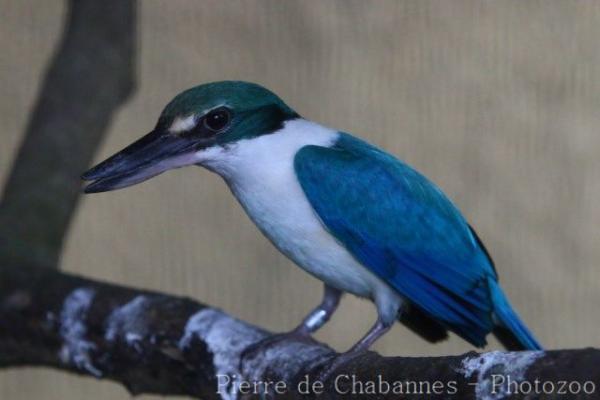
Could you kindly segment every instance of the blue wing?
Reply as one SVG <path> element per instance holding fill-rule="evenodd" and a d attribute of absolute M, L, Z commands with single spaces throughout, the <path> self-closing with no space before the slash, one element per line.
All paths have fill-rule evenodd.
<path fill-rule="evenodd" d="M 295 170 L 302 187 L 315 210 L 330 232 L 347 247 L 359 261 L 414 304 L 447 327 L 475 345 L 482 346 L 486 343 L 485 337 L 493 328 L 492 314 L 494 307 L 489 285 L 496 283 L 497 277 L 491 261 L 459 211 L 436 186 L 410 167 L 388 154 L 343 132 L 333 147 L 305 146 L 295 156 Z"/>

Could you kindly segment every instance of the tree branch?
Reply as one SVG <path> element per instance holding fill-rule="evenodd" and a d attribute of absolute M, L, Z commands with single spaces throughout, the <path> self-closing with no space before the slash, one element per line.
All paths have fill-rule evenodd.
<path fill-rule="evenodd" d="M 45 76 L 38 99 L 28 123 L 24 140 L 17 155 L 0 202 L 0 260 L 21 264 L 28 263 L 57 268 L 63 240 L 79 197 L 79 174 L 87 168 L 113 116 L 134 89 L 134 69 L 136 14 L 135 0 L 70 0 L 65 30 Z"/>
<path fill-rule="evenodd" d="M 354 391 L 355 398 L 371 394 L 383 399 L 433 397 L 463 399 L 481 398 L 488 399 L 502 398 L 502 390 L 521 391 L 506 398 L 524 398 L 530 383 L 529 396 L 537 378 L 539 389 L 544 382 L 546 393 L 552 388 L 557 398 L 599 398 L 600 372 L 600 351 L 593 349 L 514 353 L 498 352 L 442 357 L 382 357 L 372 352 L 360 357 L 351 365 L 344 366 L 321 388 L 315 378 L 335 353 L 330 348 L 319 343 L 282 342 L 240 364 L 240 353 L 244 348 L 268 335 L 266 331 L 236 319 L 221 311 L 185 298 L 102 283 L 41 268 L 3 266 L 0 270 L 0 367 L 31 365 L 46 366 L 120 382 L 133 394 L 146 393 L 185 395 L 206 399 L 235 397 L 236 390 L 253 397 L 261 391 L 287 398 L 308 397 L 331 398 Z M 571 384 L 569 395 L 559 395 L 561 380 Z M 518 387 L 505 386 L 509 378 L 514 383 Z M 260 381 L 271 383 L 254 386 L 247 386 Z"/>

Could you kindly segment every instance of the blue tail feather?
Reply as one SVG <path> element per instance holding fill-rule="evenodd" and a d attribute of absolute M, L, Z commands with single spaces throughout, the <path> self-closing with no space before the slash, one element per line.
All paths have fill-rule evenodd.
<path fill-rule="evenodd" d="M 543 350 L 543 348 L 535 338 L 513 309 L 495 279 L 489 277 L 488 282 L 494 306 L 494 312 L 500 323 L 513 335 L 515 340 L 526 350 Z"/>

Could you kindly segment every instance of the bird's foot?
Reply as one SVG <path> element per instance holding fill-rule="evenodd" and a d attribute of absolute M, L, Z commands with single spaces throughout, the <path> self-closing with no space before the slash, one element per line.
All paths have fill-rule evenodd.
<path fill-rule="evenodd" d="M 306 332 L 299 329 L 296 329 L 291 331 L 287 332 L 270 335 L 248 346 L 241 352 L 240 359 L 240 370 L 246 361 L 251 360 L 264 353 L 271 347 L 285 341 L 292 341 L 308 343 L 312 344 L 316 343 L 309 333 Z"/>
<path fill-rule="evenodd" d="M 361 350 L 351 350 L 341 354 L 334 356 L 326 365 L 323 370 L 319 372 L 318 379 L 319 381 L 324 383 L 331 378 L 334 372 L 342 366 L 346 364 L 350 363 L 358 357 L 366 353 L 368 351 L 360 349 Z"/>

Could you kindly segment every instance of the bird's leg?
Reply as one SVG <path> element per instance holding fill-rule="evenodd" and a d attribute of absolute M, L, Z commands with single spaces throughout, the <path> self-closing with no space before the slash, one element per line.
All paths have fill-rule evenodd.
<path fill-rule="evenodd" d="M 328 322 L 331 317 L 336 310 L 339 304 L 342 295 L 341 291 L 326 284 L 324 287 L 324 295 L 321 303 L 310 312 L 304 319 L 301 324 L 291 331 L 301 336 L 308 336 L 315 332 Z"/>
<path fill-rule="evenodd" d="M 308 341 L 312 340 L 311 335 L 324 325 L 330 318 L 337 308 L 342 295 L 341 291 L 326 284 L 324 288 L 324 295 L 321 303 L 310 312 L 297 327 L 290 331 L 269 336 L 257 342 L 250 345 L 243 350 L 240 359 L 240 364 L 246 359 L 251 359 L 265 349 L 281 341 L 285 340 Z"/>
<path fill-rule="evenodd" d="M 324 383 L 338 367 L 349 362 L 358 356 L 366 352 L 374 342 L 387 332 L 388 332 L 394 322 L 386 322 L 380 317 L 378 317 L 377 321 L 369 331 L 354 345 L 347 351 L 336 356 L 319 375 L 319 380 Z"/>

